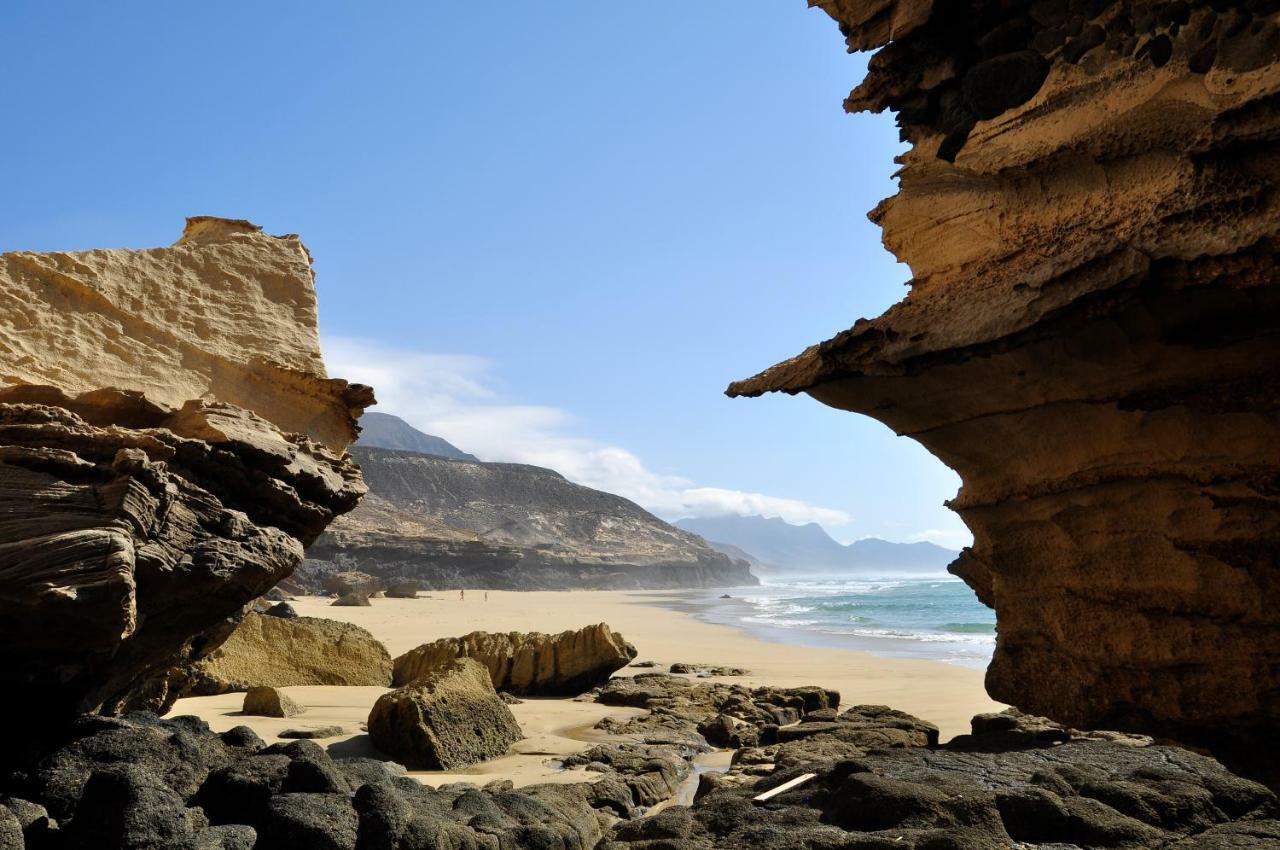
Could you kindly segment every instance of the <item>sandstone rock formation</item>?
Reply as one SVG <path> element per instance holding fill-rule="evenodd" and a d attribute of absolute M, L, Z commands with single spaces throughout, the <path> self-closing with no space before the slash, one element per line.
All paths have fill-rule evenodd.
<path fill-rule="evenodd" d="M 324 590 L 339 597 L 351 594 L 369 596 L 385 589 L 386 585 L 381 579 L 363 572 L 355 571 L 340 571 L 325 576 L 321 583 Z"/>
<path fill-rule="evenodd" d="M 350 509 L 364 490 L 354 465 L 303 437 L 288 437 L 249 412 L 217 403 L 192 402 L 173 412 L 134 395 L 104 390 L 72 398 L 50 387 L 0 388 L 0 644 L 0 658 L 18 691 L 2 708 L 13 728 L 44 727 L 67 721 L 77 713 L 167 702 L 168 696 L 151 678 L 180 659 L 197 659 L 229 630 L 243 607 L 293 570 L 302 558 L 302 544 L 311 541 L 334 515 Z"/>
<path fill-rule="evenodd" d="M 503 755 L 511 745 L 524 736 L 510 710 L 495 691 L 486 668 L 471 658 L 456 658 L 404 686 L 380 696 L 370 713 L 368 723 L 369 736 L 374 745 L 411 769 L 428 770 L 453 769 Z"/>
<path fill-rule="evenodd" d="M 266 686 L 257 686 L 249 689 L 245 695 L 242 712 L 247 715 L 251 715 L 280 718 L 297 716 L 305 712 L 304 708 L 278 688 Z"/>
<path fill-rule="evenodd" d="M 914 273 L 909 297 L 883 314 L 729 389 L 731 395 L 803 391 L 829 405 L 870 415 L 920 442 L 962 476 L 963 488 L 951 504 L 974 532 L 975 542 L 952 566 L 998 614 L 998 642 L 987 680 L 991 696 L 1077 726 L 1136 730 L 1203 746 L 1241 770 L 1274 771 L 1280 704 L 1280 571 L 1280 501 L 1275 484 L 1280 430 L 1280 272 L 1280 109 L 1280 32 L 1274 3 L 1066 2 L 946 4 L 915 0 L 824 0 L 853 50 L 880 49 L 845 106 L 851 110 L 894 110 L 911 150 L 901 157 L 900 192 L 874 210 L 886 244 Z"/>
<path fill-rule="evenodd" d="M 387 598 L 396 598 L 413 599 L 417 598 L 421 589 L 419 583 L 415 581 L 408 581 L 391 584 L 386 591 Z"/>
<path fill-rule="evenodd" d="M 422 588 L 546 589 L 729 586 L 758 583 L 745 564 L 713 550 L 700 538 L 666 523 L 626 499 L 574 484 L 552 470 L 516 464 L 485 463 L 359 446 L 351 448 L 371 491 L 357 510 L 311 546 L 299 579 L 322 587 L 333 573 L 355 570 L 382 578 L 390 585 L 401 579 L 418 581 Z"/>
<path fill-rule="evenodd" d="M 326 377 L 318 341 L 316 296 L 310 254 L 296 235 L 270 236 L 249 222 L 200 216 L 189 218 L 180 240 L 169 248 L 41 253 L 19 251 L 0 255 L 0 385 L 53 385 L 74 396 L 106 387 L 143 393 L 152 402 L 178 408 L 189 400 L 209 397 L 256 412 L 286 432 L 302 433 L 338 451 L 356 438 L 355 418 L 373 401 L 369 388 Z"/>
<path fill-rule="evenodd" d="M 396 658 L 393 670 L 393 683 L 398 686 L 410 684 L 462 657 L 474 659 L 486 668 L 496 689 L 513 695 L 574 696 L 608 680 L 613 673 L 629 664 L 636 656 L 636 649 L 604 623 L 551 635 L 540 633 L 497 633 L 475 632 L 459 638 L 446 638 L 422 645 Z"/>
<path fill-rule="evenodd" d="M 296 237 L 268 237 L 246 222 L 197 217 L 172 249 L 38 254 L 18 251 L 0 257 L 0 647 L 13 695 L 0 706 L 0 722 L 24 732 L 23 745 L 38 746 L 78 713 L 166 707 L 173 699 L 171 667 L 186 669 L 219 645 L 251 603 L 293 572 L 308 545 L 335 516 L 351 509 L 366 490 L 344 447 L 356 434 L 355 418 L 373 398 L 368 388 L 326 378 L 317 345 L 314 290 L 308 256 Z M 23 754 L 9 751 L 0 760 L 0 769 Z"/>
<path fill-rule="evenodd" d="M 367 686 L 388 686 L 391 681 L 392 664 L 388 651 L 367 630 L 351 624 L 314 617 L 281 618 L 253 613 L 247 615 L 221 646 L 183 673 L 182 695 L 209 695 L 245 690 L 255 687 L 289 687 L 305 685 Z"/>

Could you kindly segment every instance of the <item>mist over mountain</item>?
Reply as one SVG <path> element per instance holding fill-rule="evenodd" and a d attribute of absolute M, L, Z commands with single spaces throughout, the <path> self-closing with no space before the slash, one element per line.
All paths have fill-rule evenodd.
<path fill-rule="evenodd" d="M 442 438 L 424 433 L 397 416 L 377 411 L 366 411 L 360 419 L 361 433 L 355 445 L 363 447 L 408 451 L 453 459 L 477 461 L 477 457 L 458 448 Z"/>
<path fill-rule="evenodd" d="M 847 545 L 835 541 L 819 524 L 793 525 L 779 518 L 732 516 L 680 519 L 675 525 L 703 537 L 715 548 L 733 557 L 746 557 L 756 571 L 810 572 L 919 573 L 944 571 L 959 552 L 926 542 L 900 543 L 869 537 Z"/>

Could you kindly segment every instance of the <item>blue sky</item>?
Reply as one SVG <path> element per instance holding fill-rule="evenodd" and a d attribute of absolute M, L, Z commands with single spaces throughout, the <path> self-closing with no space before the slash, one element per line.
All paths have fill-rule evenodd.
<path fill-rule="evenodd" d="M 847 55 L 834 23 L 799 0 L 639 4 L 301 3 L 58 3 L 13 0 L 0 7 L 9 127 L 0 139 L 6 178 L 0 214 L 0 250 L 161 245 L 175 239 L 188 213 L 250 218 L 272 232 L 299 232 L 315 255 L 326 353 L 333 374 L 376 381 L 386 409 L 487 458 L 544 463 L 588 484 L 622 492 L 668 517 L 738 510 L 820 520 L 836 536 L 967 542 L 963 525 L 940 503 L 954 494 L 959 479 L 922 449 L 869 419 L 833 411 L 803 396 L 729 401 L 723 387 L 885 308 L 903 296 L 910 272 L 885 252 L 864 213 L 892 191 L 893 156 L 900 150 L 890 116 L 845 116 L 840 101 L 863 74 L 865 57 Z"/>

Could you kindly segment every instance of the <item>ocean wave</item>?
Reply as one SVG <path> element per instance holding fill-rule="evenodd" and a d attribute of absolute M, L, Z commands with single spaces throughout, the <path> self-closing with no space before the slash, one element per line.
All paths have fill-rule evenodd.
<path fill-rule="evenodd" d="M 992 623 L 944 623 L 938 629 L 949 632 L 964 634 L 995 634 L 995 625 Z"/>
<path fill-rule="evenodd" d="M 745 626 L 777 628 L 822 635 L 829 640 L 846 640 L 856 648 L 860 641 L 875 641 L 866 648 L 887 653 L 930 657 L 978 667 L 989 659 L 995 643 L 994 616 L 957 577 L 936 575 L 924 577 L 844 578 L 809 577 L 763 585 L 739 600 L 749 608 L 721 612 Z M 892 650 L 886 641 L 902 646 Z"/>

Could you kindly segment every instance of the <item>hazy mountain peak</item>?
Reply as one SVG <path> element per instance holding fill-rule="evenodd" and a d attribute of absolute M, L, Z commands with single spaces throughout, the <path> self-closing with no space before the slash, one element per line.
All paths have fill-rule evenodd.
<path fill-rule="evenodd" d="M 836 542 L 818 523 L 792 524 L 778 517 L 734 516 L 683 519 L 676 522 L 677 526 L 701 536 L 714 546 L 736 557 L 738 552 L 747 553 L 754 563 L 787 571 L 887 573 L 904 572 L 942 572 L 956 556 L 957 552 L 926 542 L 902 543 L 867 537 L 847 545 Z"/>
<path fill-rule="evenodd" d="M 366 411 L 360 420 L 362 431 L 356 443 L 358 446 L 408 451 L 454 459 L 476 461 L 476 457 L 459 449 L 442 438 L 424 433 L 397 416 L 379 411 Z"/>

